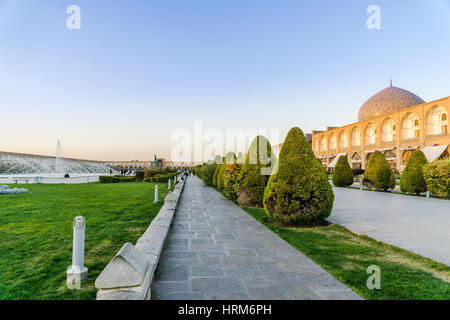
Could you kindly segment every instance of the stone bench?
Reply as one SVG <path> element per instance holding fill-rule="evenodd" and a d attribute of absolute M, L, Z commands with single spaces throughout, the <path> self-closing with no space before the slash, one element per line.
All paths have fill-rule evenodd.
<path fill-rule="evenodd" d="M 14 177 L 10 179 L 14 182 L 16 183 L 14 184 L 18 184 L 19 181 L 24 181 L 28 184 L 30 180 L 34 180 L 34 178 L 26 177 Z"/>

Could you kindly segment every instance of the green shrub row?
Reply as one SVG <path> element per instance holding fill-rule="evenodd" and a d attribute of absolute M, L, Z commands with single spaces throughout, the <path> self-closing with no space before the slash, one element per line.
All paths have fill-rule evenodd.
<path fill-rule="evenodd" d="M 240 153 L 237 157 L 233 152 L 229 152 L 224 159 L 215 163 L 206 163 L 193 169 L 195 174 L 204 180 L 206 184 L 210 184 L 222 191 L 228 198 L 242 206 L 251 207 L 264 207 L 267 214 L 271 219 L 290 225 L 307 225 L 319 223 L 330 215 L 334 200 L 334 195 L 323 166 L 316 158 L 303 132 L 298 128 L 293 128 L 287 136 L 278 160 L 273 154 L 272 148 L 266 138 L 261 136 L 256 137 L 252 143 L 245 158 Z"/>
<path fill-rule="evenodd" d="M 119 183 L 134 182 L 136 181 L 136 177 L 134 176 L 121 176 L 117 175 L 115 176 L 101 176 L 99 177 L 99 181 L 102 183 Z"/>
<path fill-rule="evenodd" d="M 169 179 L 171 179 L 176 176 L 177 176 L 177 173 L 171 173 L 167 174 L 158 174 L 150 177 L 144 178 L 143 182 L 160 183 L 167 183 Z"/>

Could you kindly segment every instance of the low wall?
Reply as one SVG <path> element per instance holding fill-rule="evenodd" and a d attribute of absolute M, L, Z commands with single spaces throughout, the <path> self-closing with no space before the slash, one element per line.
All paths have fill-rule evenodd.
<path fill-rule="evenodd" d="M 169 192 L 165 199 L 165 203 L 146 231 L 138 240 L 135 245 L 128 243 L 125 244 L 102 272 L 96 280 L 95 285 L 98 290 L 97 295 L 97 300 L 151 300 L 151 287 L 154 277 L 155 270 L 159 260 L 161 253 L 175 214 L 184 185 L 184 182 L 180 182 L 175 187 L 173 192 Z"/>

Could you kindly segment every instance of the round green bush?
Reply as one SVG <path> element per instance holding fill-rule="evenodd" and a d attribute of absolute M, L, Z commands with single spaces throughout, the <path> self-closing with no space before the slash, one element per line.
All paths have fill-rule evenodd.
<path fill-rule="evenodd" d="M 337 162 L 333 171 L 332 177 L 332 181 L 334 185 L 340 187 L 344 187 L 352 185 L 354 182 L 354 176 L 347 159 L 348 158 L 344 156 L 340 156 Z"/>
<path fill-rule="evenodd" d="M 444 160 L 437 160 L 430 163 L 424 166 L 423 170 L 424 176 L 427 186 L 427 188 L 431 193 L 443 198 L 449 198 L 450 194 L 450 159 Z"/>
<path fill-rule="evenodd" d="M 423 152 L 419 150 L 415 150 L 412 154 L 401 177 L 400 182 L 400 190 L 403 192 L 419 194 L 427 191 L 426 182 L 423 173 L 423 168 L 428 162 Z"/>
<path fill-rule="evenodd" d="M 237 178 L 236 189 L 237 201 L 239 205 L 249 207 L 262 207 L 263 203 L 264 191 L 270 176 L 271 170 L 276 160 L 273 154 L 271 146 L 268 140 L 262 136 L 258 136 L 253 140 L 246 157 L 245 162 Z M 266 148 L 264 152 L 260 152 L 260 147 Z"/>
<path fill-rule="evenodd" d="M 275 166 L 264 193 L 264 207 L 266 212 L 271 219 L 290 225 L 309 225 L 319 223 L 328 217 L 331 213 L 334 200 L 334 194 L 325 172 L 315 157 L 311 147 L 301 129 L 294 128 L 289 131 L 284 143 L 278 160 Z"/>
<path fill-rule="evenodd" d="M 371 156 L 368 162 L 367 168 L 364 173 L 364 178 L 363 182 L 367 187 L 372 188 L 376 188 L 377 177 L 377 173 L 380 168 L 385 167 L 391 172 L 392 177 L 390 177 L 390 185 L 389 185 L 391 189 L 395 188 L 395 177 L 388 162 L 384 156 L 380 151 L 375 151 Z"/>

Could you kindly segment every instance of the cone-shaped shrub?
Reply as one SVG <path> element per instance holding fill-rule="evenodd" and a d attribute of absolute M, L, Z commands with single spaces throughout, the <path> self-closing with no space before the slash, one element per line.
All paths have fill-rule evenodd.
<path fill-rule="evenodd" d="M 391 187 L 391 183 L 393 175 L 391 169 L 384 166 L 383 166 L 378 169 L 376 177 L 375 186 L 376 189 L 387 191 Z"/>
<path fill-rule="evenodd" d="M 227 155 L 222 176 L 222 189 L 226 195 L 230 200 L 235 201 L 237 196 L 235 189 L 236 181 L 237 183 L 237 178 L 243 165 L 238 163 L 238 159 L 243 158 L 242 154 L 239 155 L 240 158 L 236 157 L 236 156 L 233 152 L 229 152 Z"/>
<path fill-rule="evenodd" d="M 390 182 L 390 187 L 391 189 L 395 188 L 395 177 L 393 173 L 389 164 L 383 154 L 379 151 L 375 151 L 371 156 L 368 163 L 366 170 L 364 174 L 364 184 L 368 187 L 372 188 L 376 188 L 377 177 L 377 173 L 380 168 L 384 167 L 388 168 L 391 173 Z"/>
<path fill-rule="evenodd" d="M 423 168 L 428 162 L 424 154 L 421 150 L 415 150 L 412 154 L 401 177 L 400 182 L 400 190 L 403 192 L 419 194 L 427 191 L 426 182 L 424 178 L 423 172 Z"/>
<path fill-rule="evenodd" d="M 286 138 L 279 157 L 264 193 L 264 207 L 267 214 L 274 220 L 279 221 L 285 224 L 296 225 L 308 225 L 317 223 L 328 217 L 331 213 L 334 200 L 334 195 L 326 174 L 315 157 L 312 149 L 302 131 L 298 128 L 291 129 Z"/>
<path fill-rule="evenodd" d="M 241 170 L 242 166 L 242 164 L 238 164 L 236 161 L 236 163 L 230 164 L 225 165 L 224 175 L 223 190 L 228 198 L 233 201 L 236 201 L 237 197 L 236 191 L 236 187 L 237 179 Z"/>
<path fill-rule="evenodd" d="M 332 180 L 333 184 L 336 186 L 340 187 L 344 187 L 352 185 L 354 181 L 354 176 L 347 159 L 348 158 L 344 156 L 340 156 L 337 162 L 333 171 Z"/>
<path fill-rule="evenodd" d="M 211 186 L 213 185 L 213 178 L 217 165 L 214 161 L 208 161 L 203 167 L 201 170 L 200 175 L 202 179 L 206 185 Z"/>
<path fill-rule="evenodd" d="M 213 178 L 213 185 L 214 187 L 218 187 L 218 179 L 220 171 L 223 165 L 224 164 L 218 164 L 214 173 Z"/>
<path fill-rule="evenodd" d="M 226 165 L 227 164 L 223 164 L 218 167 L 220 167 L 217 176 L 217 187 L 219 190 L 223 190 L 224 182 L 224 172 Z"/>
<path fill-rule="evenodd" d="M 217 180 L 217 187 L 221 190 L 223 191 L 225 187 L 225 182 L 226 168 L 228 164 L 234 164 L 236 161 L 236 154 L 235 156 L 234 152 L 228 152 L 225 158 L 224 163 L 221 167 L 218 173 Z"/>
<path fill-rule="evenodd" d="M 243 166 L 237 179 L 236 187 L 237 201 L 241 206 L 252 207 L 262 207 L 263 203 L 264 191 L 270 176 L 271 168 L 275 163 L 276 160 L 273 154 L 271 146 L 268 140 L 262 136 L 258 136 L 253 141 L 248 152 Z M 260 152 L 260 148 L 264 148 L 262 152 Z"/>

